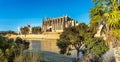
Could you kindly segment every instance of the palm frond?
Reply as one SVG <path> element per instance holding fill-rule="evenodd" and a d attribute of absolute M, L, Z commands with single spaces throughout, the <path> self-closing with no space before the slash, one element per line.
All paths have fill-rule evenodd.
<path fill-rule="evenodd" d="M 104 15 L 107 21 L 108 26 L 112 28 L 116 28 L 120 27 L 120 11 L 112 11 L 114 12 L 109 13 L 111 12 L 107 13 L 104 14 Z"/>

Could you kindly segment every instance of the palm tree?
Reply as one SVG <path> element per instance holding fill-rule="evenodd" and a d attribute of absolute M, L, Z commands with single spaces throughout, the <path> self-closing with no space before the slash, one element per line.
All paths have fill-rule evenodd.
<path fill-rule="evenodd" d="M 108 42 L 109 40 L 111 43 L 111 41 L 116 41 L 117 37 L 116 39 L 116 36 L 115 34 L 114 36 L 115 30 L 117 34 L 119 32 L 120 24 L 120 17 L 119 19 L 120 15 L 119 5 L 120 6 L 118 3 L 118 0 L 93 0 L 94 4 L 95 2 L 95 7 L 90 10 L 90 17 L 91 19 L 90 26 L 94 26 L 96 23 L 96 26 L 99 26 L 100 24 L 104 25 L 105 29 L 103 30 L 105 30 L 105 34 Z M 113 39 L 112 37 L 115 37 L 114 40 Z M 96 27 L 92 27 L 95 28 L 96 30 Z"/>

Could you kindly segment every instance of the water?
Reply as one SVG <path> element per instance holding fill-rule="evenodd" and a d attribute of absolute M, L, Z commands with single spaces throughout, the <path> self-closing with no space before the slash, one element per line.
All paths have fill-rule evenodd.
<path fill-rule="evenodd" d="M 73 58 L 72 56 L 74 55 L 68 56 L 64 56 L 66 55 L 59 54 L 59 50 L 61 50 L 57 47 L 56 42 L 58 41 L 54 40 L 26 40 L 30 42 L 29 49 L 28 50 L 36 51 L 40 51 L 43 56 L 44 56 L 45 60 L 53 62 L 59 62 L 63 61 L 64 62 L 70 62 L 74 59 Z"/>
<path fill-rule="evenodd" d="M 34 50 L 41 51 L 45 51 L 49 52 L 58 53 L 58 55 L 60 50 L 56 44 L 57 41 L 52 39 L 53 40 L 48 39 L 50 40 L 28 40 L 30 43 L 29 50 Z M 76 51 L 77 50 L 73 50 L 72 52 L 71 50 L 71 54 L 70 57 L 76 57 L 77 56 Z"/>
<path fill-rule="evenodd" d="M 28 40 L 30 43 L 29 50 L 33 50 L 46 51 L 52 52 L 59 53 L 59 49 L 60 50 L 57 46 L 56 44 L 56 40 Z"/>

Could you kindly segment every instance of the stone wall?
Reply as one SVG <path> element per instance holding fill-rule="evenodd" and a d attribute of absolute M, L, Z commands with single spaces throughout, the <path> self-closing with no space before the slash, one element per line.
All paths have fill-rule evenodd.
<path fill-rule="evenodd" d="M 44 33 L 42 34 L 34 34 L 22 35 L 16 35 L 6 36 L 9 38 L 13 38 L 20 37 L 24 39 L 59 39 L 60 33 Z"/>

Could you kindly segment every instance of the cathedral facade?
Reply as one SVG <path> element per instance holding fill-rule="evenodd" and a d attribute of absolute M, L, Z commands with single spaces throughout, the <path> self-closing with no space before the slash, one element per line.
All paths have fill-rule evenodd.
<path fill-rule="evenodd" d="M 75 26 L 79 24 L 74 20 L 67 16 L 62 16 L 64 17 L 54 18 L 45 18 L 47 19 L 43 20 L 42 25 L 42 31 L 45 32 L 63 32 L 64 29 L 71 26 Z"/>

